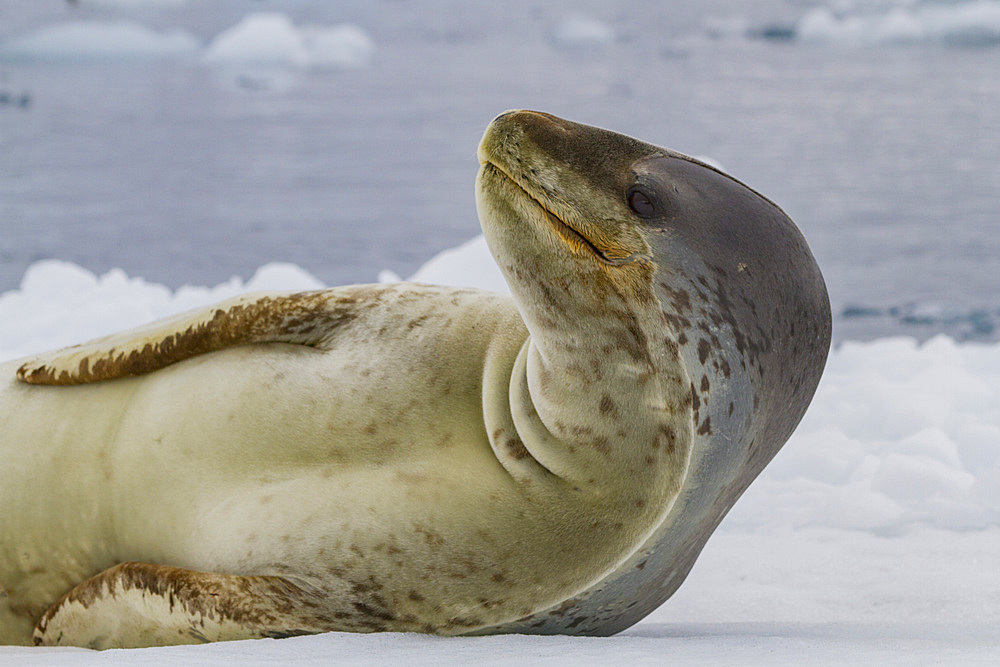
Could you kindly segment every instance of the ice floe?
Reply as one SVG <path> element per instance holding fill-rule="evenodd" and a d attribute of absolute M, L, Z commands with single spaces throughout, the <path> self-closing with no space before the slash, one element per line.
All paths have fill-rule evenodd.
<path fill-rule="evenodd" d="M 92 20 L 67 22 L 43 27 L 0 44 L 0 58 L 32 60 L 97 60 L 175 57 L 195 54 L 201 46 L 199 40 L 189 32 L 179 29 L 158 31 L 132 21 L 102 21 Z"/>
<path fill-rule="evenodd" d="M 262 12 L 246 16 L 240 22 L 218 34 L 210 43 L 203 57 L 206 63 L 236 66 L 279 66 L 296 67 L 319 66 L 360 67 L 369 63 L 374 51 L 374 43 L 368 33 L 351 23 L 330 26 L 314 25 L 296 26 L 286 14 L 275 12 Z"/>

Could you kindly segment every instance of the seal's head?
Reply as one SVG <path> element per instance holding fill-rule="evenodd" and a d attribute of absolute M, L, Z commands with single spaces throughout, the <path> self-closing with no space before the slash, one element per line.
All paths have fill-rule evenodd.
<path fill-rule="evenodd" d="M 547 282 L 571 275 L 586 286 L 595 297 L 603 298 L 608 290 L 636 298 L 652 298 L 653 255 L 647 235 L 623 195 L 630 186 L 628 169 L 621 169 L 623 163 L 637 160 L 657 149 L 629 137 L 560 119 L 551 115 L 529 111 L 510 111 L 496 118 L 487 129 L 479 148 L 480 169 L 477 185 L 477 202 L 486 238 L 516 297 L 527 296 L 523 291 L 534 291 L 543 275 Z"/>
<path fill-rule="evenodd" d="M 563 605 L 500 629 L 509 631 L 609 634 L 634 623 L 665 600 L 683 580 L 708 537 L 737 498 L 788 438 L 811 400 L 829 351 L 831 319 L 828 297 L 821 274 L 800 231 L 777 205 L 727 174 L 687 156 L 618 134 L 531 111 L 510 111 L 494 119 L 480 143 L 477 202 L 485 235 L 531 331 L 550 318 L 553 285 L 573 281 L 584 313 L 655 300 L 657 335 L 676 343 L 686 373 L 694 437 L 689 468 L 679 496 L 657 530 L 616 571 Z M 637 601 L 625 609 L 620 600 Z M 641 327 L 650 336 L 652 322 Z"/>

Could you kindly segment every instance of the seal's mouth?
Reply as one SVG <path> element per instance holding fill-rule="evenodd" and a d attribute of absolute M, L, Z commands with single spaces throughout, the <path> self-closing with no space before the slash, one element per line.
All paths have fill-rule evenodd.
<path fill-rule="evenodd" d="M 642 260 L 650 260 L 649 256 L 643 253 L 633 253 L 625 257 L 611 257 L 582 233 L 567 223 L 554 212 L 545 202 L 523 186 L 515 178 L 494 162 L 487 160 L 482 163 L 482 169 L 487 172 L 501 177 L 514 186 L 537 206 L 540 208 L 545 218 L 557 233 L 571 247 L 584 249 L 600 262 L 612 266 L 619 266 Z"/>

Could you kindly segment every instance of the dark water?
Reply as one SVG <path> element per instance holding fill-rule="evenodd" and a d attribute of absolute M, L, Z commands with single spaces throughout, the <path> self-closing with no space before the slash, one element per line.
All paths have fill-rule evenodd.
<path fill-rule="evenodd" d="M 48 256 L 71 260 L 99 273 L 115 267 L 166 285 L 215 284 L 271 261 L 293 261 L 329 284 L 370 281 L 385 267 L 405 276 L 438 251 L 478 233 L 473 193 L 478 137 L 494 114 L 511 107 L 535 108 L 624 132 L 691 154 L 712 157 L 738 178 L 777 201 L 801 226 L 828 279 L 840 339 L 902 333 L 924 337 L 940 330 L 961 338 L 1000 339 L 1000 48 L 923 45 L 858 47 L 799 43 L 788 29 L 808 3 L 584 3 L 583 10 L 615 27 L 620 39 L 602 48 L 568 49 L 555 45 L 549 34 L 573 3 L 463 3 L 438 1 L 416 5 L 404 2 L 192 2 L 126 14 L 151 26 L 187 28 L 206 41 L 249 11 L 280 7 L 299 23 L 353 21 L 372 34 L 377 50 L 371 66 L 355 70 L 223 73 L 192 59 L 122 62 L 0 61 L 0 291 L 15 288 L 28 265 Z M 8 37 L 82 12 L 54 3 L 0 2 L 0 36 Z M 715 26 L 746 25 L 759 38 Z M 87 16 L 115 17 L 113 10 L 94 10 Z"/>

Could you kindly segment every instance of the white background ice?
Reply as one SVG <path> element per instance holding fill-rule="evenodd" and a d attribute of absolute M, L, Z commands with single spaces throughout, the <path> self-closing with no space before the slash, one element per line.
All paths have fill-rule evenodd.
<path fill-rule="evenodd" d="M 566 16 L 559 21 L 552 30 L 552 39 L 558 47 L 570 49 L 591 49 L 604 47 L 613 42 L 616 36 L 613 28 L 604 22 L 583 14 L 575 13 Z"/>
<path fill-rule="evenodd" d="M 948 42 L 970 44 L 988 42 L 1000 42 L 1000 3 L 995 0 L 975 0 L 961 3 L 918 3 L 897 5 L 880 11 L 856 11 L 838 12 L 827 6 L 816 7 L 807 12 L 796 25 L 798 37 L 805 41 L 865 45 L 888 43 Z"/>
<path fill-rule="evenodd" d="M 200 47 L 200 42 L 189 32 L 179 29 L 157 31 L 135 22 L 127 20 L 103 21 L 92 20 L 67 22 L 44 27 L 0 45 L 0 56 L 13 59 L 50 60 L 98 60 L 173 57 L 194 54 Z"/>
<path fill-rule="evenodd" d="M 236 24 L 219 32 L 206 46 L 188 31 L 180 29 L 156 30 L 130 19 L 71 21 L 49 25 L 0 43 L 0 57 L 11 60 L 60 61 L 105 60 L 133 60 L 141 58 L 192 56 L 199 53 L 206 64 L 241 68 L 254 67 L 362 67 L 369 63 L 375 50 L 374 42 L 367 32 L 352 24 L 327 25 L 311 24 L 296 26 L 286 14 L 279 12 L 259 12 L 247 15 Z M 102 0 L 112 7 L 142 7 L 148 5 L 178 4 L 165 0 L 147 1 Z"/>
<path fill-rule="evenodd" d="M 360 67 L 368 63 L 374 51 L 374 43 L 368 34 L 359 27 L 349 24 L 332 26 L 310 25 L 297 27 L 286 14 L 278 12 L 263 12 L 249 15 L 235 25 L 218 34 L 209 45 L 203 57 L 206 63 L 229 65 L 264 65 L 297 67 L 316 66 L 333 66 Z"/>

